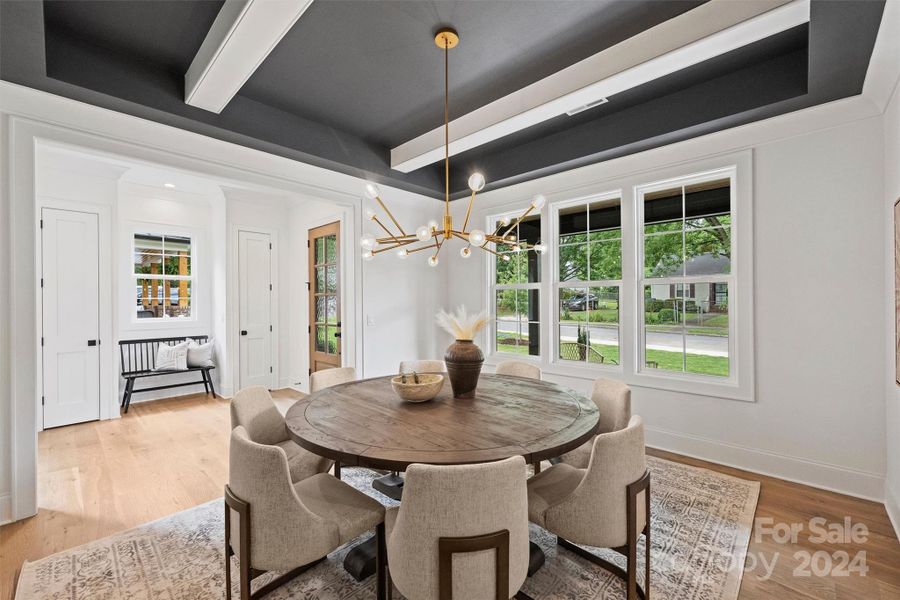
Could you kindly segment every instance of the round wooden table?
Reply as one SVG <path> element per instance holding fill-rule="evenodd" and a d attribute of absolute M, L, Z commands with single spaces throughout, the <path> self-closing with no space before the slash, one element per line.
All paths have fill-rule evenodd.
<path fill-rule="evenodd" d="M 411 463 L 458 464 L 490 462 L 518 455 L 533 463 L 558 456 L 581 445 L 593 435 L 598 425 L 599 413 L 594 403 L 576 392 L 550 382 L 510 376 L 482 374 L 474 399 L 454 399 L 448 381 L 435 399 L 422 403 L 406 403 L 393 392 L 389 376 L 346 383 L 319 391 L 296 403 L 287 411 L 286 424 L 294 441 L 311 452 L 338 461 L 344 466 L 358 466 L 402 472 Z"/>

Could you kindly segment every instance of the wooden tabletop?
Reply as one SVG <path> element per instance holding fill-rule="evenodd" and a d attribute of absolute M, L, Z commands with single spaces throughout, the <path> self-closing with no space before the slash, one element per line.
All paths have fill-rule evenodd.
<path fill-rule="evenodd" d="M 576 392 L 549 382 L 510 376 L 482 374 L 474 399 L 454 399 L 448 381 L 436 399 L 422 403 L 407 403 L 393 392 L 389 376 L 352 382 L 324 389 L 298 402 L 287 411 L 286 422 L 292 438 L 305 449 L 348 465 L 401 471 L 411 463 L 454 464 L 489 462 L 521 454 L 529 463 L 558 456 L 582 444 L 592 436 L 598 425 L 599 413 L 594 403 Z"/>

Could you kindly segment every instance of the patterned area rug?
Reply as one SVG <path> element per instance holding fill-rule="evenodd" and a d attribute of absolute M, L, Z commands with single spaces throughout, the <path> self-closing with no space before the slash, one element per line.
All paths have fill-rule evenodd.
<path fill-rule="evenodd" d="M 223 501 L 216 500 L 124 532 L 23 565 L 16 593 L 16 600 L 156 600 L 224 599 L 223 534 Z M 657 600 L 733 600 L 737 599 L 760 484 L 660 459 L 649 457 L 652 479 L 652 556 L 651 597 Z M 623 584 L 609 573 L 556 545 L 554 536 L 532 524 L 531 539 L 542 547 L 548 559 L 544 567 L 526 582 L 522 590 L 536 600 L 547 599 L 584 600 L 619 600 L 625 597 Z M 375 598 L 374 577 L 357 584 L 340 565 L 351 544 L 329 555 L 329 559 L 267 596 L 271 600 L 301 599 L 348 600 Z M 343 469 L 344 480 L 388 505 L 394 502 L 370 488 L 375 473 L 365 469 Z M 611 560 L 624 565 L 624 559 L 613 552 L 597 550 Z M 254 589 L 266 581 L 265 575 L 254 582 Z"/>

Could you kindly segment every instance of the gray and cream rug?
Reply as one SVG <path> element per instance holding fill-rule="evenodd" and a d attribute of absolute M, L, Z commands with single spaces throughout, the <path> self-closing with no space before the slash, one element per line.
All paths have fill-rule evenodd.
<path fill-rule="evenodd" d="M 216 500 L 124 532 L 23 565 L 15 598 L 19 600 L 195 600 L 224 598 L 223 535 L 223 501 Z M 737 599 L 760 484 L 652 457 L 648 458 L 652 474 L 652 557 L 651 596 L 656 600 L 733 600 Z M 544 567 L 524 584 L 523 591 L 535 599 L 596 600 L 624 599 L 624 587 L 617 578 L 555 544 L 555 537 L 532 524 L 531 539 L 542 547 L 548 559 Z M 326 561 L 266 597 L 275 600 L 297 599 L 348 600 L 375 598 L 373 577 L 362 583 L 355 582 L 340 566 L 349 545 L 329 556 Z M 375 472 L 364 469 L 344 469 L 344 480 L 388 505 L 394 502 L 370 488 Z M 625 561 L 613 552 L 597 550 L 621 565 Z M 266 578 L 261 576 L 254 584 L 262 585 Z"/>

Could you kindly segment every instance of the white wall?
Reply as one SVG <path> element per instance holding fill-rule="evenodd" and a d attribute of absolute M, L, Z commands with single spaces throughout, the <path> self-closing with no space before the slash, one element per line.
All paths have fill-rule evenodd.
<path fill-rule="evenodd" d="M 885 468 L 883 410 L 883 303 L 882 123 L 880 117 L 784 139 L 784 125 L 794 119 L 790 116 L 765 124 L 724 132 L 485 194 L 479 201 L 479 215 L 518 199 L 522 207 L 537 190 L 556 200 L 565 199 L 565 190 L 578 188 L 578 196 L 594 181 L 598 192 L 608 191 L 600 182 L 683 163 L 684 175 L 693 172 L 690 163 L 745 148 L 753 149 L 756 402 L 745 402 L 658 389 L 645 381 L 634 387 L 634 410 L 646 418 L 649 445 L 870 498 L 882 498 Z M 484 307 L 483 264 L 454 262 L 451 278 L 467 284 L 450 286 L 451 303 L 465 303 L 469 308 Z M 547 378 L 583 391 L 589 390 L 590 379 L 573 377 L 550 364 Z"/>
<path fill-rule="evenodd" d="M 885 490 L 886 505 L 896 531 L 900 537 L 900 385 L 895 380 L 898 375 L 895 368 L 896 354 L 900 349 L 895 346 L 895 312 L 899 307 L 895 300 L 895 266 L 894 227 L 900 227 L 900 223 L 894 224 L 894 203 L 900 201 L 900 93 L 895 90 L 884 116 L 883 124 L 884 146 L 884 210 L 883 214 L 885 247 L 884 251 L 885 261 L 885 353 L 886 370 L 885 383 L 886 387 L 887 471 Z M 895 258 L 900 262 L 900 255 Z"/>

